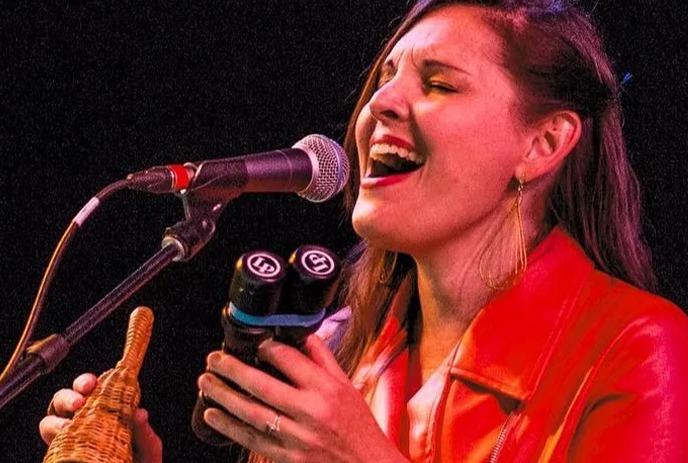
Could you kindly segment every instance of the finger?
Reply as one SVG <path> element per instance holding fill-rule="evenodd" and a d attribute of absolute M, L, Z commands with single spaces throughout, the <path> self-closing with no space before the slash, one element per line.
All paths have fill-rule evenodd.
<path fill-rule="evenodd" d="M 83 395 L 89 395 L 97 385 L 97 377 L 92 373 L 84 373 L 76 378 L 73 383 L 73 390 Z"/>
<path fill-rule="evenodd" d="M 208 356 L 208 370 L 233 382 L 249 394 L 272 407 L 291 415 L 295 412 L 293 405 L 301 394 L 297 389 L 283 382 L 256 368 L 249 366 L 232 356 L 216 350 Z"/>
<path fill-rule="evenodd" d="M 258 352 L 258 357 L 274 366 L 284 374 L 299 388 L 320 388 L 327 387 L 328 376 L 321 367 L 303 353 L 297 349 L 288 345 L 272 340 L 266 340 L 259 345 Z"/>
<path fill-rule="evenodd" d="M 75 411 L 84 405 L 86 399 L 79 393 L 70 389 L 61 389 L 54 394 L 51 404 L 52 404 L 52 408 L 57 416 L 65 418 L 66 417 L 72 417 Z"/>
<path fill-rule="evenodd" d="M 270 429 L 270 424 L 274 423 L 277 416 L 279 416 L 280 427 L 283 431 L 280 435 L 290 435 L 289 430 L 295 428 L 293 421 L 287 416 L 279 414 L 273 409 L 266 406 L 265 404 L 229 387 L 221 380 L 212 373 L 205 373 L 199 377 L 198 385 L 205 396 L 218 404 L 231 414 L 243 422 L 252 426 L 260 431 L 266 432 Z"/>
<path fill-rule="evenodd" d="M 163 446 L 160 437 L 155 433 L 148 420 L 148 412 L 144 409 L 138 408 L 134 415 L 134 449 L 136 461 L 150 463 L 158 463 L 162 462 L 162 454 Z"/>
<path fill-rule="evenodd" d="M 208 425 L 231 440 L 246 448 L 265 456 L 271 461 L 293 461 L 287 458 L 287 450 L 282 446 L 281 442 L 275 434 L 268 435 L 216 408 L 208 408 L 204 413 L 204 419 Z"/>
<path fill-rule="evenodd" d="M 39 432 L 41 437 L 46 444 L 50 444 L 58 432 L 60 431 L 72 421 L 69 419 L 62 418 L 52 415 L 50 415 L 45 417 L 40 421 L 39 426 Z"/>
<path fill-rule="evenodd" d="M 341 381 L 346 382 L 350 381 L 346 373 L 343 371 L 335 357 L 325 343 L 316 335 L 311 335 L 307 337 L 303 347 L 303 351 L 312 361 L 335 377 Z"/>

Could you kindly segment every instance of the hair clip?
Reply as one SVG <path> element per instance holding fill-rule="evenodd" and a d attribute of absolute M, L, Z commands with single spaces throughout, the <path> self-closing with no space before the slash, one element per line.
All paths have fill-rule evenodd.
<path fill-rule="evenodd" d="M 620 86 L 625 89 L 629 83 L 631 83 L 633 79 L 633 75 L 630 71 L 626 71 L 628 72 L 625 72 L 620 82 Z"/>

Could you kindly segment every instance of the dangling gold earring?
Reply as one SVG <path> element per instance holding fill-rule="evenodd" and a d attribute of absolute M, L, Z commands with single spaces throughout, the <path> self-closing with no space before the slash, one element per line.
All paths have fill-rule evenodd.
<path fill-rule="evenodd" d="M 379 283 L 383 285 L 389 285 L 393 278 L 397 262 L 398 253 L 394 252 L 386 252 L 384 260 L 380 274 L 378 280 Z M 391 264 L 388 264 L 388 257 L 391 253 L 392 257 Z"/>
<path fill-rule="evenodd" d="M 480 255 L 479 268 L 480 277 L 489 288 L 497 290 L 503 290 L 513 285 L 527 267 L 527 251 L 521 211 L 521 206 L 525 181 L 520 178 L 516 178 L 517 186 L 517 194 L 514 202 L 506 216 L 497 227 Z M 488 265 L 494 268 L 488 269 Z"/>

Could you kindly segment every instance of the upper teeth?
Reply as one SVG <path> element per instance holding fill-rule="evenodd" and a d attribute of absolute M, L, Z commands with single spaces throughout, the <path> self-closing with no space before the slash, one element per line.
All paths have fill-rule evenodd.
<path fill-rule="evenodd" d="M 370 158 L 383 162 L 385 161 L 383 155 L 390 153 L 396 154 L 400 157 L 419 164 L 424 162 L 424 158 L 414 151 L 403 148 L 395 145 L 383 143 L 375 143 L 370 148 Z"/>

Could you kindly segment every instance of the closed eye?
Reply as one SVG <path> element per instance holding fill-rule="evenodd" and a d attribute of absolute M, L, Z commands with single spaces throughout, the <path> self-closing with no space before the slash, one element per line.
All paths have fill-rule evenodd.
<path fill-rule="evenodd" d="M 442 93 L 456 93 L 458 90 L 451 85 L 441 81 L 430 81 L 424 85 L 427 90 L 438 91 Z"/>

